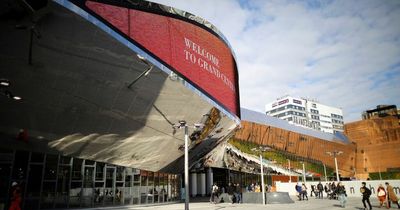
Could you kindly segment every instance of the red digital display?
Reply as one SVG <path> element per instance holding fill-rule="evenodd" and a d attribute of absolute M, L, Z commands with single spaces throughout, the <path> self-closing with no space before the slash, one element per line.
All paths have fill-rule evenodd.
<path fill-rule="evenodd" d="M 228 111 L 238 116 L 238 98 L 236 80 L 237 82 L 235 64 L 230 49 L 219 37 L 200 27 L 188 22 L 175 18 L 137 10 L 100 3 L 99 2 L 87 1 L 86 6 L 93 12 L 108 22 L 122 33 L 126 35 L 138 43 L 143 47 L 190 81 L 193 84 L 201 89 L 208 95 L 228 109 Z"/>

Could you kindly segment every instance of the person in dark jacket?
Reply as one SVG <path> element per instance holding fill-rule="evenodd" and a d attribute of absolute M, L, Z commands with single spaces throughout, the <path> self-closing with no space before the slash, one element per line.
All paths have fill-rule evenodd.
<path fill-rule="evenodd" d="M 235 189 L 233 185 L 232 187 L 232 183 L 229 183 L 227 188 L 227 192 L 229 199 L 232 204 L 234 203 L 234 191 Z"/>
<path fill-rule="evenodd" d="M 364 182 L 362 182 L 362 188 L 361 186 L 360 191 L 362 194 L 362 201 L 364 206 L 364 210 L 367 209 L 366 203 L 364 202 L 367 202 L 369 207 L 369 210 L 372 210 L 372 207 L 370 201 L 371 191 L 370 189 L 366 187 L 366 183 Z"/>
<path fill-rule="evenodd" d="M 323 199 L 323 195 L 324 187 L 320 181 L 317 186 L 318 196 L 318 198 Z"/>

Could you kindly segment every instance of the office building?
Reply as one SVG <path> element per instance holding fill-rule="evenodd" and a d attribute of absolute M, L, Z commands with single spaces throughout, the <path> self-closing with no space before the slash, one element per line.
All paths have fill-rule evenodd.
<path fill-rule="evenodd" d="M 304 98 L 297 98 L 288 96 L 284 96 L 270 103 L 265 105 L 266 113 L 267 115 L 275 117 L 286 120 L 290 123 L 296 125 L 317 130 L 324 132 L 332 133 L 339 132 L 343 132 L 343 113 L 341 109 L 325 105 L 320 103 L 315 100 L 312 100 Z"/>

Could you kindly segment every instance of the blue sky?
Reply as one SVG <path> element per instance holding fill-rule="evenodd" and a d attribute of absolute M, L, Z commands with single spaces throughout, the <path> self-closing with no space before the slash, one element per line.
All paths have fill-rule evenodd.
<path fill-rule="evenodd" d="M 217 27 L 227 38 L 236 53 L 239 70 L 241 106 L 254 110 L 264 112 L 264 105 L 281 96 L 286 95 L 314 98 L 324 104 L 343 108 L 345 123 L 361 119 L 361 111 L 371 109 L 380 104 L 391 104 L 400 105 L 400 0 L 337 0 L 317 1 L 293 0 L 154 0 L 157 2 L 190 12 L 206 19 Z"/>

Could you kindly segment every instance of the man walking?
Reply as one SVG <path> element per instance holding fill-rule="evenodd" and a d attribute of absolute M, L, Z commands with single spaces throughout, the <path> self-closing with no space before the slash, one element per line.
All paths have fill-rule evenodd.
<path fill-rule="evenodd" d="M 231 203 L 232 205 L 234 202 L 234 186 L 233 188 L 232 183 L 229 183 L 227 189 L 228 196 Z"/>
<path fill-rule="evenodd" d="M 321 182 L 319 182 L 317 186 L 318 194 L 318 198 L 323 199 L 323 194 L 324 188 Z"/>
<path fill-rule="evenodd" d="M 372 210 L 372 207 L 370 201 L 371 191 L 370 189 L 366 187 L 366 182 L 362 182 L 362 188 L 361 186 L 360 191 L 362 194 L 362 201 L 364 206 L 364 210 L 368 209 L 367 208 L 365 201 L 366 202 L 367 202 L 369 206 L 369 210 Z"/>

